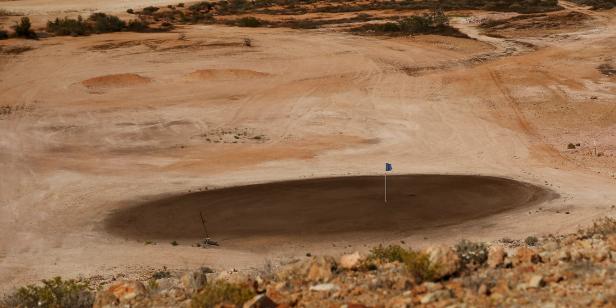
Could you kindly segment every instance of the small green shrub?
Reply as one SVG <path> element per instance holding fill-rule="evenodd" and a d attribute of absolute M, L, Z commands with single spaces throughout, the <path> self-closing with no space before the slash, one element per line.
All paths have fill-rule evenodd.
<path fill-rule="evenodd" d="M 525 240 L 526 245 L 531 246 L 535 246 L 538 242 L 539 241 L 537 237 L 533 236 L 527 236 Z"/>
<path fill-rule="evenodd" d="M 433 281 L 437 278 L 438 264 L 434 264 L 430 261 L 429 257 L 426 253 L 410 250 L 403 256 L 403 262 L 405 266 L 411 275 L 415 278 L 418 283 L 425 281 Z"/>
<path fill-rule="evenodd" d="M 209 284 L 200 292 L 192 297 L 191 306 L 196 308 L 199 307 L 213 307 L 218 304 L 229 304 L 238 306 L 251 299 L 256 295 L 252 289 L 238 285 L 220 281 Z"/>
<path fill-rule="evenodd" d="M 140 20 L 136 20 L 130 20 L 127 25 L 127 29 L 128 31 L 137 32 L 146 32 L 149 30 L 150 30 L 147 22 Z"/>
<path fill-rule="evenodd" d="M 90 26 L 87 22 L 83 20 L 81 16 L 76 19 L 70 19 L 66 17 L 62 19 L 57 18 L 53 21 L 48 21 L 47 26 L 47 32 L 53 33 L 53 34 L 61 36 L 65 35 L 78 36 L 89 35 L 91 30 Z"/>
<path fill-rule="evenodd" d="M 9 38 L 9 35 L 7 31 L 0 29 L 0 40 L 7 39 Z"/>
<path fill-rule="evenodd" d="M 422 252 L 412 250 L 412 249 L 407 250 L 398 245 L 390 245 L 386 247 L 380 245 L 371 249 L 371 250 L 362 267 L 365 269 L 375 269 L 376 265 L 372 262 L 402 262 L 411 275 L 418 281 L 431 281 L 435 279 L 438 267 L 438 265 L 430 262 L 428 255 Z"/>
<path fill-rule="evenodd" d="M 578 232 L 583 238 L 590 238 L 594 236 L 594 235 L 598 235 L 604 237 L 612 234 L 616 234 L 616 218 L 609 217 L 605 217 L 594 221 L 592 226 L 587 228 L 579 229 Z"/>
<path fill-rule="evenodd" d="M 367 258 L 369 260 L 374 261 L 389 262 L 393 262 L 397 261 L 402 263 L 407 252 L 405 249 L 398 245 L 390 245 L 386 247 L 380 245 L 371 249 L 370 253 Z"/>
<path fill-rule="evenodd" d="M 263 22 L 260 20 L 254 17 L 245 17 L 238 19 L 235 21 L 235 25 L 242 27 L 259 27 L 263 25 Z"/>
<path fill-rule="evenodd" d="M 191 11 L 201 11 L 203 10 L 208 11 L 212 9 L 212 4 L 206 1 L 202 1 L 194 4 L 188 7 L 190 8 L 187 8 Z M 183 8 L 183 5 L 182 6 Z"/>
<path fill-rule="evenodd" d="M 180 3 L 176 5 L 178 6 L 176 7 L 184 7 L 184 3 Z"/>
<path fill-rule="evenodd" d="M 31 23 L 29 18 L 27 17 L 22 17 L 19 23 L 14 26 L 13 27 L 16 36 L 19 37 L 31 39 L 35 39 L 38 37 L 37 36 L 35 32 L 31 30 Z"/>
<path fill-rule="evenodd" d="M 465 269 L 471 269 L 475 267 L 483 265 L 487 261 L 488 255 L 488 249 L 486 244 L 473 242 L 466 240 L 462 240 L 456 244 L 455 249 L 457 254 L 460 259 L 462 268 Z"/>
<path fill-rule="evenodd" d="M 87 283 L 82 282 L 78 282 L 74 280 L 63 280 L 59 277 L 49 280 L 42 280 L 42 286 L 30 285 L 20 288 L 12 294 L 8 295 L 4 300 L 4 304 L 10 307 L 39 307 L 52 308 L 69 307 L 73 308 L 92 307 L 94 300 L 94 296 Z"/>
<path fill-rule="evenodd" d="M 170 243 L 172 246 L 178 246 L 179 245 L 177 241 L 175 240 Z"/>
<path fill-rule="evenodd" d="M 159 10 L 159 7 L 149 6 L 142 9 L 142 14 L 147 15 L 151 15 Z"/>
<path fill-rule="evenodd" d="M 126 26 L 126 22 L 123 21 L 116 16 L 110 15 L 103 13 L 93 13 L 87 20 L 94 22 L 93 28 L 94 32 L 99 33 L 118 32 L 123 30 Z"/>

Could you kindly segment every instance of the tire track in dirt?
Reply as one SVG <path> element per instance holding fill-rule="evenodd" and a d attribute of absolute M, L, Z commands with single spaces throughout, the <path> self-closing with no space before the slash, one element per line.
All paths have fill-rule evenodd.
<path fill-rule="evenodd" d="M 571 161 L 565 157 L 557 150 L 553 146 L 548 144 L 543 141 L 543 137 L 525 116 L 519 105 L 521 103 L 514 96 L 505 84 L 500 73 L 492 69 L 488 68 L 488 71 L 492 82 L 505 99 L 508 107 L 514 113 L 516 124 L 520 129 L 529 139 L 533 147 L 529 150 L 535 150 L 534 154 L 541 160 L 543 160 L 554 163 L 558 163 L 561 165 L 565 163 L 571 164 Z"/>

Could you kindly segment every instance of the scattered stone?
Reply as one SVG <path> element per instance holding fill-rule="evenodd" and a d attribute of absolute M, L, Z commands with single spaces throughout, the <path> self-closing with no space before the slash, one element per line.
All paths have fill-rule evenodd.
<path fill-rule="evenodd" d="M 532 263 L 536 264 L 541 262 L 541 258 L 535 249 L 526 247 L 519 247 L 516 251 L 514 261 L 514 265 L 518 265 L 528 263 Z"/>
<path fill-rule="evenodd" d="M 362 256 L 358 253 L 360 252 L 354 252 L 354 253 L 341 256 L 340 261 L 339 263 L 341 268 L 348 269 L 357 269 L 360 263 L 361 257 Z"/>
<path fill-rule="evenodd" d="M 331 257 L 317 257 L 312 259 L 311 263 L 309 265 L 307 274 L 306 279 L 310 281 L 329 281 L 332 276 L 332 269 L 336 267 L 335 263 Z"/>
<path fill-rule="evenodd" d="M 330 283 L 321 283 L 323 284 L 318 284 L 310 287 L 310 290 L 313 291 L 322 292 L 335 291 L 339 290 L 339 287 L 337 285 Z"/>
<path fill-rule="evenodd" d="M 243 304 L 243 308 L 273 308 L 277 307 L 277 304 L 268 297 L 268 296 L 264 294 L 260 294 Z"/>
<path fill-rule="evenodd" d="M 182 285 L 188 294 L 192 294 L 200 290 L 204 287 L 207 282 L 207 278 L 203 270 L 198 270 L 196 271 L 189 272 L 183 275 L 180 280 Z"/>
<path fill-rule="evenodd" d="M 428 255 L 431 263 L 440 265 L 437 268 L 437 278 L 449 276 L 457 272 L 460 268 L 460 260 L 455 250 L 451 247 L 440 245 L 442 246 L 432 246 L 426 249 L 426 252 Z"/>
<path fill-rule="evenodd" d="M 543 276 L 539 275 L 533 275 L 530 279 L 528 285 L 528 287 L 533 288 L 539 288 L 544 286 L 545 284 L 545 280 L 544 282 Z"/>
<path fill-rule="evenodd" d="M 489 249 L 488 258 L 487 263 L 490 268 L 495 268 L 503 266 L 504 264 L 505 259 L 506 255 L 504 248 L 502 246 L 498 245 L 499 246 L 491 246 Z"/>
<path fill-rule="evenodd" d="M 430 293 L 429 293 L 421 297 L 421 304 L 426 304 L 442 300 L 451 298 L 451 292 L 448 290 L 440 290 Z"/>
<path fill-rule="evenodd" d="M 126 280 L 124 281 L 119 281 L 114 283 L 105 290 L 97 294 L 94 305 L 97 308 L 108 307 L 121 304 L 126 304 L 139 299 L 143 298 L 147 295 L 147 291 L 145 287 L 141 282 L 133 280 Z"/>

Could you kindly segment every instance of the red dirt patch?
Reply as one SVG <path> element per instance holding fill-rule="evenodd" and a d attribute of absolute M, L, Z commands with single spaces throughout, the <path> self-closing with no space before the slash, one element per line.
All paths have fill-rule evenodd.
<path fill-rule="evenodd" d="M 150 78 L 141 76 L 136 74 L 128 73 L 123 74 L 117 74 L 101 76 L 85 80 L 81 82 L 85 87 L 90 88 L 109 88 L 124 87 L 128 87 L 146 84 L 152 81 Z"/>

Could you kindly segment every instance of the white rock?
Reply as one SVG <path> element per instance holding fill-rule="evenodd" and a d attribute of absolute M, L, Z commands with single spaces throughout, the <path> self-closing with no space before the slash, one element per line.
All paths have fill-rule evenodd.
<path fill-rule="evenodd" d="M 323 284 L 318 284 L 310 287 L 311 292 L 312 291 L 323 292 L 331 291 L 335 291 L 339 290 L 339 287 L 337 285 L 330 283 L 321 283 Z"/>
<path fill-rule="evenodd" d="M 347 269 L 356 269 L 359 265 L 361 258 L 361 254 L 360 256 L 359 252 L 354 252 L 354 253 L 341 256 L 340 259 L 339 264 L 342 268 Z"/>

